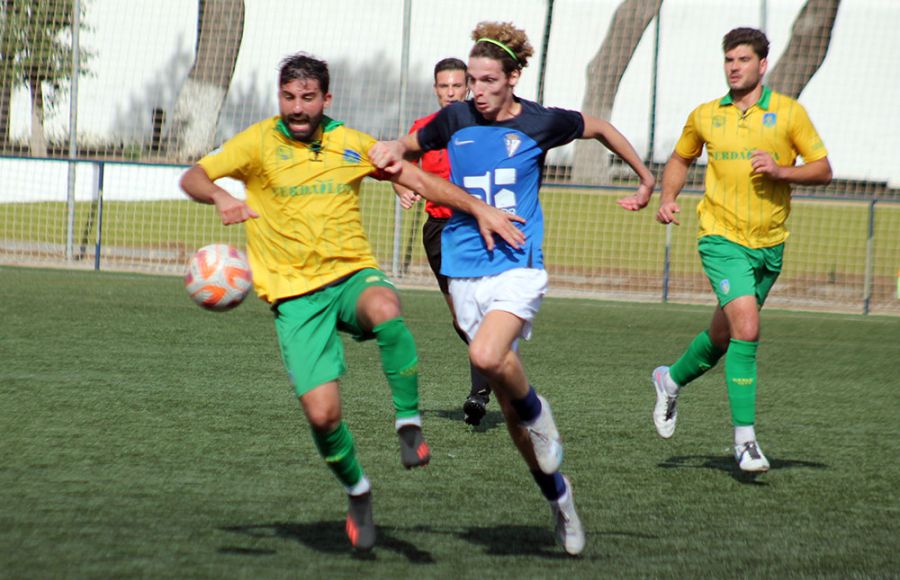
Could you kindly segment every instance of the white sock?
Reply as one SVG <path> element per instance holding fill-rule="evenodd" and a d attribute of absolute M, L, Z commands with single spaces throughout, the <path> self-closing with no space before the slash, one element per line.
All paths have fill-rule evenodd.
<path fill-rule="evenodd" d="M 748 426 L 734 426 L 734 437 L 735 445 L 742 445 L 756 440 L 755 430 L 753 425 Z"/>
<path fill-rule="evenodd" d="M 413 425 L 421 428 L 422 424 L 421 414 L 416 415 L 411 417 L 401 418 L 397 418 L 395 421 L 395 429 L 398 431 L 405 426 Z"/>
<path fill-rule="evenodd" d="M 666 391 L 669 396 L 676 396 L 680 388 L 674 381 L 671 377 L 669 372 L 667 371 L 664 376 L 664 387 Z"/>
<path fill-rule="evenodd" d="M 371 486 L 370 482 L 364 474 L 357 483 L 351 487 L 345 488 L 348 494 L 349 495 L 354 496 L 363 495 L 371 490 Z"/>
<path fill-rule="evenodd" d="M 564 492 L 560 497 L 555 500 L 552 500 L 552 503 L 560 504 L 567 500 L 571 493 L 570 486 L 568 481 L 566 481 L 566 488 Z"/>

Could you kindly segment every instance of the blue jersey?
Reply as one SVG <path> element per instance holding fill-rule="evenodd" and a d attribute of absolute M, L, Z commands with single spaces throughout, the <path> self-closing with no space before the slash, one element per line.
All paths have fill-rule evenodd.
<path fill-rule="evenodd" d="M 417 140 L 424 151 L 447 148 L 451 167 L 450 180 L 487 204 L 525 218 L 526 224 L 518 224 L 526 235 L 525 244 L 518 251 L 498 237 L 493 252 L 486 249 L 475 219 L 468 214 L 455 211 L 443 230 L 441 274 L 451 277 L 478 277 L 497 274 L 515 268 L 543 268 L 542 244 L 544 225 L 538 194 L 541 185 L 544 159 L 548 150 L 582 137 L 584 130 L 584 120 L 580 112 L 553 108 L 547 108 L 530 101 L 518 99 L 522 111 L 512 119 L 496 122 L 485 120 L 471 101 L 456 103 L 441 109 L 433 121 L 418 131 Z"/>

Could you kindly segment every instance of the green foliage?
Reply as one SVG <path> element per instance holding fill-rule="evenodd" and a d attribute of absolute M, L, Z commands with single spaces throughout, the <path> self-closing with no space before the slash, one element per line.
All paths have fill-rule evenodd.
<path fill-rule="evenodd" d="M 73 24 L 73 0 L 3 0 L 0 4 L 0 15 L 4 27 L 0 44 L 0 69 L 4 75 L 4 80 L 13 86 L 28 85 L 33 89 L 36 83 L 43 83 L 50 89 L 45 102 L 52 107 L 57 101 L 72 73 L 72 55 L 71 28 Z M 81 47 L 79 54 L 81 75 L 87 74 L 87 64 L 93 54 Z M 86 8 L 86 1 L 81 1 L 82 17 Z M 80 29 L 87 29 L 83 22 Z"/>
<path fill-rule="evenodd" d="M 427 469 L 408 472 L 400 466 L 389 397 L 375 345 L 345 340 L 349 370 L 342 384 L 345 416 L 355 435 L 363 464 L 373 484 L 379 541 L 372 558 L 353 558 L 343 536 L 344 496 L 316 452 L 279 360 L 270 310 L 256 299 L 224 315 L 205 312 L 190 302 L 178 278 L 0 267 L 0 422 L 2 426 L 0 484 L 0 576 L 12 578 L 346 578 L 892 577 L 900 570 L 898 551 L 898 396 L 900 319 L 763 310 L 758 433 L 774 469 L 762 477 L 746 478 L 734 469 L 722 368 L 717 368 L 685 389 L 676 436 L 667 442 L 656 437 L 650 417 L 654 397 L 648 374 L 655 365 L 672 361 L 709 319 L 709 308 L 548 299 L 536 321 L 535 339 L 521 346 L 530 381 L 551 401 L 566 447 L 564 470 L 571 478 L 589 542 L 581 559 L 567 559 L 553 543 L 548 509 L 512 446 L 494 401 L 482 428 L 464 426 L 460 405 L 467 391 L 465 348 L 451 329 L 445 303 L 436 292 L 401 290 L 405 315 L 418 344 L 425 426 L 435 457 Z"/>

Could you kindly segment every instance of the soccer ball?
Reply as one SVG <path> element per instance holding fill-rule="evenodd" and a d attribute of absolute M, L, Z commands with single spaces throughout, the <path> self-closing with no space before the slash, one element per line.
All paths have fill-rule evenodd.
<path fill-rule="evenodd" d="M 235 247 L 225 244 L 210 244 L 199 249 L 190 260 L 184 280 L 185 287 L 189 295 L 199 306 L 212 311 L 224 311 L 236 307 L 244 300 L 252 285 L 252 277 L 250 268 L 244 253 Z"/>

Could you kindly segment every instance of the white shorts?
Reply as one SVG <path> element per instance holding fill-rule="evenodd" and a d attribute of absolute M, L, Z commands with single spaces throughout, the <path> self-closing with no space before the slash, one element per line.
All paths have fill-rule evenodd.
<path fill-rule="evenodd" d="M 506 311 L 525 321 L 519 337 L 529 340 L 531 336 L 533 320 L 547 291 L 548 277 L 546 270 L 530 268 L 517 268 L 495 275 L 472 278 L 450 278 L 449 288 L 458 324 L 470 339 L 474 338 L 486 314 L 491 311 Z"/>

